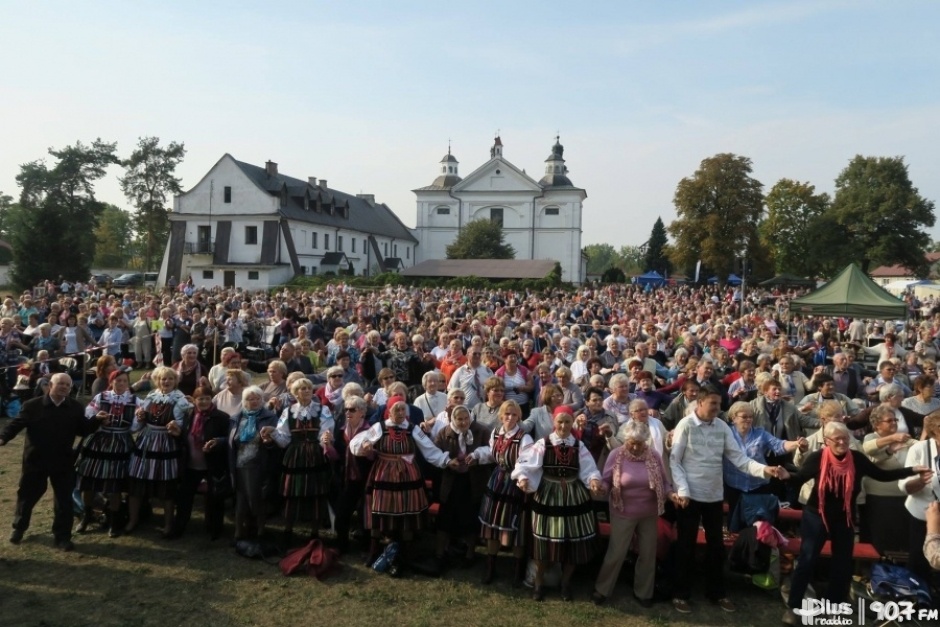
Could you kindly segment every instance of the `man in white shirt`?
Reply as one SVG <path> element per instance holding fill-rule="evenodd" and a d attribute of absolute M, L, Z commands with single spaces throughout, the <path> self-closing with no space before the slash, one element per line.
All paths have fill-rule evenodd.
<path fill-rule="evenodd" d="M 724 422 L 716 419 L 721 407 L 721 394 L 713 388 L 705 387 L 700 392 L 694 411 L 680 421 L 673 433 L 672 447 L 669 461 L 679 502 L 677 513 L 677 573 L 673 603 L 674 608 L 681 613 L 692 612 L 689 603 L 694 565 L 694 557 L 699 525 L 704 528 L 707 546 L 706 559 L 706 596 L 726 612 L 735 612 L 735 605 L 726 595 L 723 576 L 724 544 L 722 531 L 723 511 L 723 459 L 727 459 L 741 471 L 755 477 L 777 476 L 777 468 L 771 468 L 750 459 L 734 438 L 729 426 Z"/>
<path fill-rule="evenodd" d="M 482 365 L 482 349 L 472 345 L 467 354 L 467 363 L 456 369 L 449 382 L 447 390 L 461 389 L 465 394 L 465 405 L 471 410 L 478 404 L 484 400 L 484 393 L 483 386 L 486 380 L 495 375 L 488 367 Z"/>

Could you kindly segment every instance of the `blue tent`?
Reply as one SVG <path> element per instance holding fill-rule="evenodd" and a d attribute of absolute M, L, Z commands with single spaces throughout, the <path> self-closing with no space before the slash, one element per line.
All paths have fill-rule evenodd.
<path fill-rule="evenodd" d="M 726 279 L 725 283 L 729 285 L 739 285 L 742 283 L 742 279 L 736 275 L 732 273 Z M 710 284 L 716 284 L 720 281 L 717 276 L 713 276 L 706 281 Z"/>
<path fill-rule="evenodd" d="M 664 285 L 665 281 L 664 277 L 654 270 L 635 277 L 635 283 L 644 286 L 659 287 Z"/>

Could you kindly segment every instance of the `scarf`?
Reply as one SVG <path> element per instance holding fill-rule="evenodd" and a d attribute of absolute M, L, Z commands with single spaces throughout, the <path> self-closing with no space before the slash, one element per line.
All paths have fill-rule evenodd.
<path fill-rule="evenodd" d="M 239 443 L 247 443 L 252 441 L 258 435 L 257 420 L 261 412 L 261 409 L 251 411 L 242 411 L 245 419 L 245 424 L 239 437 Z"/>
<path fill-rule="evenodd" d="M 610 502 L 617 511 L 622 512 L 624 507 L 621 490 L 621 473 L 624 460 L 632 462 L 644 462 L 649 478 L 649 487 L 656 493 L 658 516 L 664 513 L 666 494 L 662 478 L 663 469 L 660 462 L 652 453 L 651 449 L 648 445 L 641 455 L 633 455 L 624 445 L 618 449 L 612 475 L 613 487 L 610 496 Z"/>
<path fill-rule="evenodd" d="M 341 400 L 341 396 L 344 385 L 342 384 L 335 388 L 332 387 L 328 380 L 324 390 L 327 400 L 331 407 L 336 407 L 338 402 Z"/>
<path fill-rule="evenodd" d="M 829 527 L 825 511 L 825 494 L 830 491 L 843 499 L 843 507 L 846 517 L 847 526 L 852 527 L 852 498 L 855 482 L 855 472 L 854 459 L 850 450 L 842 460 L 838 459 L 827 445 L 822 450 L 818 489 L 819 511 L 828 532 Z"/>
<path fill-rule="evenodd" d="M 194 416 L 190 432 L 195 446 L 201 449 L 201 448 L 205 442 L 204 435 L 205 423 L 210 413 L 216 409 L 214 403 L 205 411 L 196 410 Z"/>

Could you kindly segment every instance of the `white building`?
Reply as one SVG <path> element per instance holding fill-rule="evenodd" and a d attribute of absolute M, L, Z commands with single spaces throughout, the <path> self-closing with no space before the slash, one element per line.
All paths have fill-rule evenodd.
<path fill-rule="evenodd" d="M 417 198 L 417 213 L 418 261 L 446 258 L 446 247 L 453 242 L 463 225 L 473 220 L 484 219 L 496 221 L 502 225 L 506 242 L 514 247 L 517 259 L 552 259 L 561 263 L 563 281 L 582 283 L 585 278 L 586 261 L 581 252 L 582 204 L 587 195 L 585 190 L 574 186 L 568 177 L 563 154 L 564 149 L 557 138 L 550 155 L 545 161 L 545 174 L 538 182 L 503 157 L 503 144 L 496 136 L 489 160 L 463 179 L 459 176 L 457 159 L 449 152 L 441 159 L 439 174 L 431 185 L 413 190 Z"/>
<path fill-rule="evenodd" d="M 268 161 L 264 167 L 241 162 L 226 153 L 194 187 L 175 198 L 169 239 L 161 267 L 159 281 L 162 285 L 172 276 L 183 282 L 191 275 L 196 287 L 220 285 L 262 289 L 285 283 L 296 275 L 309 275 L 343 271 L 362 275 L 413 266 L 417 241 L 412 233 L 385 204 L 377 203 L 371 194 L 350 195 L 328 187 L 326 180 L 311 177 L 303 180 L 279 174 L 276 163 Z"/>

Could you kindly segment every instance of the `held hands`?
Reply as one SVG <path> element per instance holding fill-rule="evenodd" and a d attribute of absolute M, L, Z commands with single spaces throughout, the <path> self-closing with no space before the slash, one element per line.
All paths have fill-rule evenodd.
<path fill-rule="evenodd" d="M 167 426 L 167 431 L 171 436 L 176 437 L 180 436 L 181 431 L 180 426 L 174 421 L 170 421 Z"/>
<path fill-rule="evenodd" d="M 527 478 L 523 477 L 517 480 L 517 487 L 524 492 L 529 492 L 529 482 Z"/>
<path fill-rule="evenodd" d="M 135 416 L 138 422 L 144 422 L 145 418 L 145 413 L 144 409 L 140 408 L 138 408 L 135 412 Z"/>
<path fill-rule="evenodd" d="M 913 469 L 919 476 L 920 481 L 926 486 L 931 480 L 933 476 L 933 471 L 929 467 L 923 466 L 914 466 Z"/>
<path fill-rule="evenodd" d="M 100 411 L 95 415 L 95 419 L 103 423 L 110 423 L 110 415 L 104 411 Z"/>
<path fill-rule="evenodd" d="M 585 414 L 581 413 L 576 417 L 575 422 L 577 428 L 583 431 L 587 423 L 587 418 Z"/>
<path fill-rule="evenodd" d="M 675 503 L 677 507 L 685 509 L 689 505 L 690 501 L 689 497 L 685 497 L 676 495 L 675 499 Z"/>
<path fill-rule="evenodd" d="M 590 482 L 590 489 L 591 493 L 600 496 L 604 494 L 605 492 L 603 485 L 600 480 L 596 479 L 592 479 Z"/>
<path fill-rule="evenodd" d="M 680 505 L 680 498 L 677 493 L 673 492 L 670 492 L 667 496 L 667 498 L 677 507 L 681 506 Z"/>
<path fill-rule="evenodd" d="M 370 441 L 366 441 L 361 444 L 360 453 L 361 455 L 365 455 L 373 451 L 373 446 Z"/>
<path fill-rule="evenodd" d="M 808 442 L 805 438 L 801 437 L 796 441 L 797 447 L 801 452 L 806 452 L 808 449 Z"/>
<path fill-rule="evenodd" d="M 273 441 L 273 437 L 274 427 L 269 426 L 261 427 L 260 433 L 261 439 L 263 443 L 269 444 Z"/>

